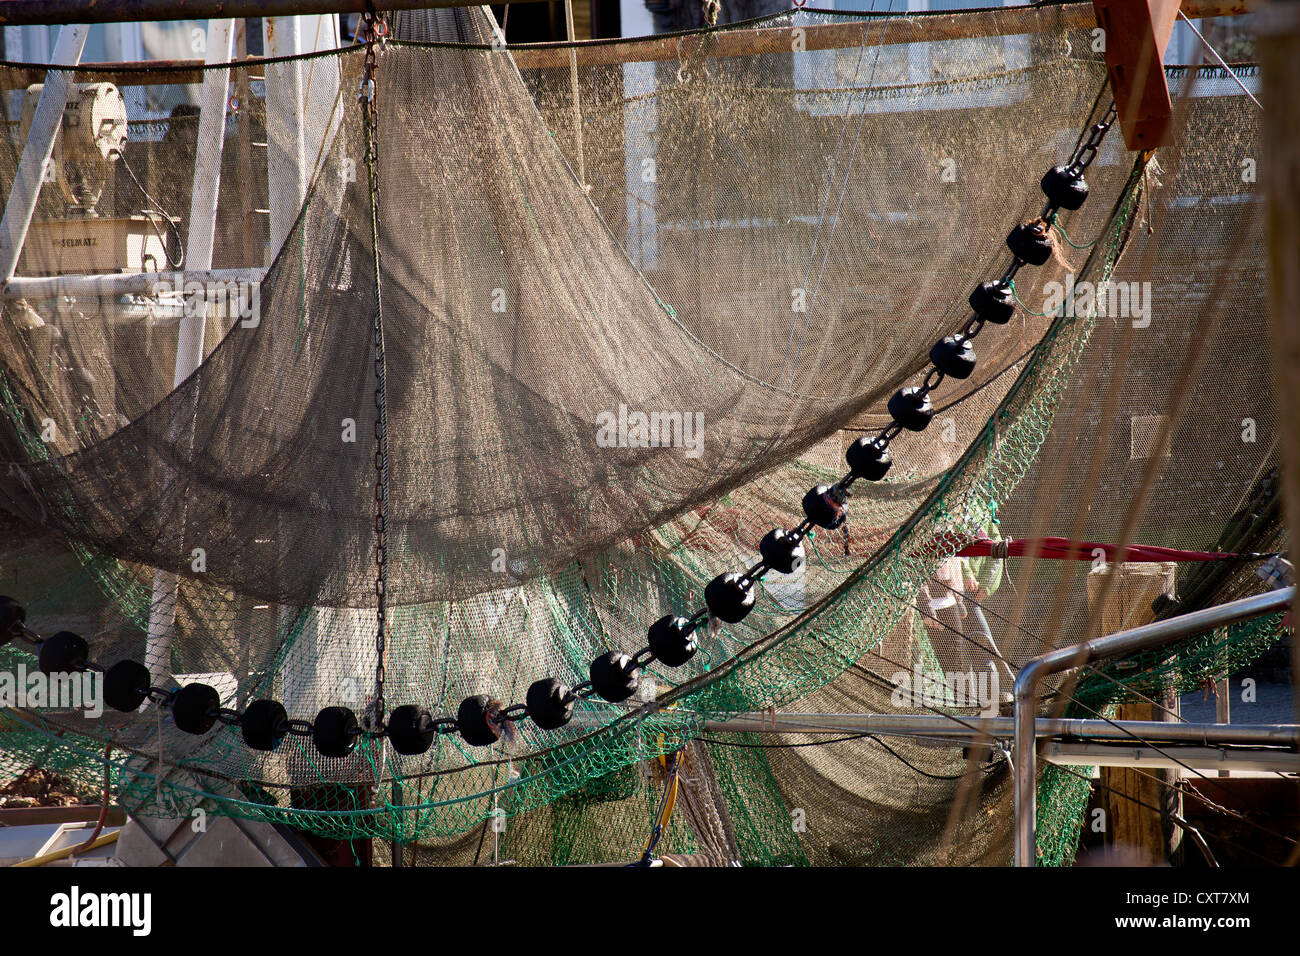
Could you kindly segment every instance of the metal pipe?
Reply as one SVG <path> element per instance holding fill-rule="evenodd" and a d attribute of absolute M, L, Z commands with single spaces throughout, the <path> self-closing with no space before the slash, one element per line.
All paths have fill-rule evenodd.
<path fill-rule="evenodd" d="M 1300 772 L 1300 754 L 1290 750 L 1246 749 L 1232 749 L 1209 747 L 1170 747 L 1163 753 L 1141 745 L 1129 747 L 1113 744 L 1048 741 L 1043 746 L 1042 758 L 1053 764 L 1079 766 L 1132 767 L 1159 769 L 1185 769 L 1213 772 L 1230 768 L 1239 771 L 1255 771 Z"/>
<path fill-rule="evenodd" d="M 1292 601 L 1296 589 L 1290 587 L 1152 623 L 1053 651 L 1032 660 L 1021 669 L 1015 684 L 1014 752 L 1015 756 L 1015 866 L 1032 866 L 1035 860 L 1036 818 L 1036 711 L 1041 683 L 1046 677 L 1107 657 L 1160 647 L 1177 639 L 1261 615 L 1285 609 Z"/>
<path fill-rule="evenodd" d="M 705 720 L 702 729 L 703 733 L 864 734 L 948 740 L 973 737 L 1012 738 L 1015 730 L 1012 717 L 965 717 L 927 714 L 781 713 L 774 715 L 751 713 L 724 720 Z M 1171 723 L 1163 721 L 1106 720 L 1087 718 L 1045 718 L 1035 721 L 1036 735 L 1042 738 L 1069 738 L 1081 741 L 1108 741 L 1227 745 L 1265 746 L 1300 748 L 1300 724 L 1263 724 Z M 606 714 L 575 714 L 572 727 L 599 728 L 609 722 Z M 674 712 L 660 711 L 662 717 Z"/>
<path fill-rule="evenodd" d="M 222 285 L 229 283 L 259 283 L 266 274 L 265 268 L 244 268 L 240 269 L 208 269 L 166 272 L 148 272 L 43 276 L 17 276 L 4 283 L 0 298 L 7 300 L 22 298 L 33 300 L 66 296 L 160 295 L 169 292 L 182 292 L 187 284 Z"/>
<path fill-rule="evenodd" d="M 1014 720 L 1010 717 L 956 719 L 938 715 L 780 714 L 774 719 L 755 715 L 720 721 L 706 721 L 703 728 L 706 733 L 797 733 L 822 734 L 867 733 L 884 736 L 939 737 L 945 738 L 988 737 L 1007 739 L 1014 737 Z M 1222 725 L 1210 723 L 1172 723 L 1160 721 L 1113 721 L 1073 718 L 1049 718 L 1036 721 L 1036 736 L 1123 741 L 1146 740 L 1206 744 L 1300 747 L 1300 725 Z"/>
<path fill-rule="evenodd" d="M 64 26 L 60 29 L 53 58 L 56 64 L 67 69 L 54 68 L 47 72 L 0 224 L 0 278 L 7 279 L 15 273 L 37 204 L 47 165 L 51 160 L 56 138 L 61 127 L 73 77 L 72 69 L 80 60 L 89 30 L 88 24 L 76 23 Z"/>

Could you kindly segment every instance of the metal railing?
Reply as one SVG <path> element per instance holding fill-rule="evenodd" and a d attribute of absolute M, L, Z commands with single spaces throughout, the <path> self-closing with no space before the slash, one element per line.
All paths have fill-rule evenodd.
<path fill-rule="evenodd" d="M 1031 660 L 1020 671 L 1015 684 L 1014 751 L 1015 866 L 1034 866 L 1036 838 L 1036 747 L 1039 688 L 1045 678 L 1104 658 L 1160 647 L 1182 638 L 1262 615 L 1286 609 L 1293 600 L 1295 588 L 1289 587 L 1145 625 L 1056 650 Z"/>

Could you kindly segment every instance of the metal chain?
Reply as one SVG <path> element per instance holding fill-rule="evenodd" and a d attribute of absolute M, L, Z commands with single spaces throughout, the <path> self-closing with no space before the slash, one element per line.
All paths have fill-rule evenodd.
<path fill-rule="evenodd" d="M 387 27 L 381 16 L 370 9 L 364 16 L 366 44 L 359 98 L 364 114 L 365 147 L 370 196 L 371 226 L 376 297 L 373 330 L 375 389 L 374 399 L 376 415 L 374 464 L 376 473 L 374 526 L 375 536 L 376 653 L 375 690 L 372 731 L 384 727 L 385 707 L 384 695 L 387 618 L 387 560 L 386 545 L 388 498 L 388 451 L 385 344 L 382 317 L 382 292 L 378 213 L 380 200 L 377 147 L 377 112 L 375 75 L 377 64 L 376 39 L 387 36 Z"/>
<path fill-rule="evenodd" d="M 1076 175 L 1081 175 L 1095 159 L 1108 132 L 1118 118 L 1117 106 L 1112 100 L 1101 120 L 1089 127 L 1088 134 L 1076 150 L 1066 168 Z M 958 341 L 969 342 L 982 331 L 986 321 L 975 314 L 957 335 Z M 940 384 L 945 376 L 938 369 L 931 368 L 919 390 L 926 394 Z M 895 422 L 882 429 L 874 441 L 886 447 L 901 431 L 901 427 Z M 1011 282 L 1023 263 L 1014 257 L 1011 264 L 1003 274 L 999 284 L 1005 285 Z M 1040 217 L 1046 229 L 1055 218 L 1056 207 L 1049 200 Z M 839 481 L 841 485 L 852 484 L 854 476 L 851 472 Z"/>
<path fill-rule="evenodd" d="M 1113 100 L 1101 121 L 1091 127 L 1088 137 L 1080 147 L 1068 168 L 1076 172 L 1081 173 L 1093 162 L 1108 131 L 1113 124 L 1117 117 L 1117 106 Z"/>

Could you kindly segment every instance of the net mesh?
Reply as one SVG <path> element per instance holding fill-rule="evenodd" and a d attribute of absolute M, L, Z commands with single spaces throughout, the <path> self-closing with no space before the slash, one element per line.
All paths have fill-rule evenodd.
<path fill-rule="evenodd" d="M 364 712 L 375 694 L 372 317 L 382 289 L 390 452 L 386 700 L 450 715 L 472 693 L 515 702 L 541 676 L 576 684 L 605 649 L 636 652 L 655 618 L 695 611 L 712 576 L 751 565 L 764 532 L 798 523 L 804 490 L 839 478 L 849 442 L 888 423 L 883 400 L 925 367 L 930 345 L 966 322 L 965 292 L 1002 272 L 1008 228 L 1039 213 L 1041 172 L 1065 160 L 1105 106 L 1105 72 L 1072 5 L 907 19 L 798 12 L 709 33 L 590 47 L 572 67 L 565 47 L 501 51 L 480 13 L 457 15 L 469 43 L 388 42 L 377 67 L 380 275 L 375 274 L 359 85 L 361 50 L 229 68 L 239 104 L 223 130 L 213 268 L 270 268 L 233 308 L 204 307 L 205 359 L 174 389 L 177 329 L 189 307 L 172 285 L 143 294 L 36 294 L 4 303 L 0 496 L 14 513 L 6 585 L 44 634 L 66 626 L 88 637 L 95 661 L 136 658 L 169 675 L 220 675 L 226 707 L 272 696 L 300 719 L 336 703 Z M 708 736 L 705 720 L 774 707 L 834 713 L 929 712 L 893 700 L 897 673 L 1008 667 L 1095 633 L 1081 567 L 1009 566 L 976 602 L 987 629 L 931 611 L 952 585 L 955 543 L 984 531 L 1114 540 L 1140 485 L 1149 492 L 1133 541 L 1208 549 L 1272 461 L 1274 426 L 1263 343 L 1267 315 L 1259 208 L 1239 161 L 1254 150 L 1257 121 L 1219 75 L 1202 70 L 1187 88 L 1175 162 L 1144 167 L 1112 133 L 1089 173 L 1091 201 L 1059 220 L 1058 258 L 1017 280 L 1017 318 L 979 336 L 976 374 L 942 386 L 931 430 L 899 438 L 887 480 L 854 490 L 847 531 L 816 533 L 802 574 L 763 581 L 756 609 L 742 624 L 709 627 L 686 667 L 651 667 L 642 699 L 616 706 L 588 698 L 559 732 L 520 723 L 518 738 L 483 751 L 441 734 L 427 755 L 403 758 L 370 738 L 336 761 L 294 736 L 268 755 L 244 747 L 236 727 L 184 735 L 155 707 L 132 715 L 10 710 L 2 714 L 6 771 L 41 765 L 90 795 L 107 772 L 120 803 L 139 813 L 209 811 L 281 822 L 339 839 L 378 837 L 411 843 L 420 862 L 614 862 L 640 854 L 664 780 L 655 756 L 688 746 L 687 801 L 659 850 L 720 863 L 994 863 L 1009 856 L 1010 781 L 994 768 L 977 776 L 974 803 L 949 822 L 967 762 L 958 747 L 860 738 L 805 748 L 806 735 Z M 197 71 L 78 71 L 77 82 L 114 81 L 142 111 L 99 203 L 104 218 L 187 210 L 198 164 Z M 1068 863 L 1087 791 L 1048 775 L 1043 782 L 1044 858 Z M 1254 655 L 1278 633 L 1275 625 L 1190 646 L 1173 666 L 1184 684 Z M 1148 289 L 1148 316 L 1053 304 L 1049 282 Z M 1165 678 L 1151 662 L 1073 695 L 1094 709 Z M 22 276 L 84 272 L 60 243 L 28 241 Z M 271 76 L 297 78 L 307 105 L 295 125 L 274 109 Z M 1200 587 L 1200 601 L 1261 586 L 1247 571 Z M 67 217 L 53 190 L 44 189 L 33 238 Z M 1172 401 L 1181 370 L 1203 350 L 1186 408 Z M 0 186 L 12 183 L 22 139 L 0 146 Z M 31 66 L 3 65 L 7 90 L 39 80 Z M 1281 539 L 1275 511 L 1250 534 L 1263 548 Z M 1200 312 L 1225 310 L 1218 336 L 1199 336 Z M 24 646 L 7 646 L 4 666 L 33 665 Z M 1173 424 L 1167 448 L 1151 444 L 1163 417 Z"/>

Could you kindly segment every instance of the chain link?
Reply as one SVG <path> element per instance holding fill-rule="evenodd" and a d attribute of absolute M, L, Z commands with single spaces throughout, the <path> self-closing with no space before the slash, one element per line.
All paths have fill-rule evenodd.
<path fill-rule="evenodd" d="M 1068 168 L 1078 173 L 1082 173 L 1094 160 L 1107 133 L 1117 117 L 1117 107 L 1113 100 L 1100 122 L 1091 127 L 1088 137 L 1080 147 Z"/>
<path fill-rule="evenodd" d="M 366 157 L 369 185 L 376 302 L 373 327 L 375 387 L 375 440 L 374 464 L 376 476 L 374 495 L 375 506 L 374 523 L 375 540 L 376 650 L 375 693 L 371 728 L 377 730 L 384 726 L 385 708 L 384 697 L 387 619 L 387 566 L 388 450 L 386 384 L 386 362 L 382 311 L 381 270 L 378 221 L 379 196 L 377 114 L 375 74 L 377 66 L 376 38 L 382 42 L 387 33 L 387 25 L 379 14 L 369 9 L 364 15 L 366 44 L 359 98 L 364 114 Z"/>
<path fill-rule="evenodd" d="M 174 692 L 160 687 L 150 686 L 146 694 L 146 700 L 156 704 L 161 707 L 170 705 Z"/>
<path fill-rule="evenodd" d="M 506 721 L 518 722 L 528 718 L 529 714 L 526 704 L 516 704 L 501 710 L 498 714 L 496 721 L 498 724 Z"/>
<path fill-rule="evenodd" d="M 314 730 L 313 724 L 309 721 L 298 719 L 294 719 L 286 722 L 285 727 L 285 732 L 290 735 L 304 737 L 309 737 L 313 736 Z"/>

